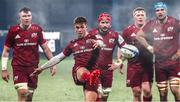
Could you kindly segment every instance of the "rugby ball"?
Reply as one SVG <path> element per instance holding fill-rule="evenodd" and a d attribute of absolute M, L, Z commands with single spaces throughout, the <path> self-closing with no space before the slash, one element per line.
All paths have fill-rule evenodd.
<path fill-rule="evenodd" d="M 134 58 L 134 57 L 138 57 L 139 56 L 139 52 L 138 48 L 133 45 L 129 44 L 125 44 L 125 45 L 120 48 L 122 49 L 120 49 L 123 57 L 127 59 Z"/>

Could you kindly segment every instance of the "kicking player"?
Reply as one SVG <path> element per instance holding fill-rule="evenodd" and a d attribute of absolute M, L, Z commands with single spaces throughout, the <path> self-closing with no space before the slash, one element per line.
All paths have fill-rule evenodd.
<path fill-rule="evenodd" d="M 136 36 L 137 32 L 145 26 L 146 22 L 146 14 L 145 9 L 141 7 L 138 7 L 133 10 L 133 14 L 134 24 L 130 25 L 126 28 L 123 31 L 122 36 L 124 39 L 126 43 L 134 45 L 137 47 L 140 53 L 138 57 L 132 59 L 128 59 L 127 72 L 127 85 L 129 88 L 130 86 L 133 93 L 133 101 L 142 101 L 141 96 L 143 93 L 143 100 L 144 102 L 148 101 L 148 102 L 152 100 L 152 96 L 151 91 L 153 79 L 153 63 L 152 58 L 153 60 L 153 55 L 143 46 L 136 40 Z M 121 56 L 121 53 L 119 49 L 118 50 L 118 56 Z"/>
<path fill-rule="evenodd" d="M 96 101 L 97 95 L 98 82 L 98 78 L 100 74 L 100 72 L 97 68 L 93 67 L 97 58 L 95 57 L 99 56 L 96 54 L 98 50 L 98 47 L 103 47 L 103 44 L 102 39 L 100 36 L 96 35 L 95 36 L 88 33 L 87 28 L 87 22 L 86 18 L 82 17 L 76 17 L 74 21 L 74 29 L 78 37 L 77 39 L 71 41 L 65 48 L 62 52 L 54 57 L 49 61 L 43 65 L 39 68 L 34 71 L 31 76 L 37 75 L 38 74 L 45 69 L 46 69 L 60 62 L 65 58 L 73 53 L 75 62 L 73 69 L 72 67 L 72 74 L 74 81 L 76 85 L 82 85 L 84 90 L 85 101 L 88 102 L 92 102 Z"/>
<path fill-rule="evenodd" d="M 42 28 L 36 24 L 32 24 L 32 14 L 30 9 L 25 7 L 26 8 L 22 8 L 19 12 L 19 15 L 20 23 L 11 27 L 10 28 L 6 38 L 2 55 L 2 60 L 1 58 L 2 64 L 2 77 L 4 81 L 8 82 L 9 78 L 8 70 L 7 69 L 7 65 L 10 48 L 14 49 L 13 50 L 12 66 L 13 70 L 13 74 L 14 86 L 17 91 L 18 95 L 18 101 L 20 102 L 29 101 L 27 102 L 32 101 L 32 99 L 34 91 L 37 87 L 38 77 L 29 77 L 29 76 L 34 70 L 34 68 L 38 67 L 39 61 L 39 53 L 38 46 L 39 44 L 42 48 L 48 59 L 52 58 L 53 56 L 50 50 L 47 45 L 46 41 L 43 37 L 42 30 Z M 54 67 L 52 68 L 51 69 L 51 73 L 53 76 L 56 72 L 56 68 Z"/>
<path fill-rule="evenodd" d="M 160 100 L 163 102 L 169 100 L 167 99 L 168 91 L 168 83 L 169 85 L 172 93 L 176 102 L 180 101 L 180 65 L 179 61 L 180 57 L 180 50 L 178 40 L 179 42 L 180 25 L 180 21 L 172 17 L 167 15 L 167 5 L 163 2 L 159 2 L 154 5 L 155 15 L 156 13 L 156 19 L 154 19 L 148 22 L 144 28 L 139 32 L 138 33 L 137 39 L 151 52 L 155 54 L 155 72 L 157 84 L 158 90 L 159 88 Z M 145 39 L 150 37 L 153 41 L 153 45 L 150 45 Z"/>
<path fill-rule="evenodd" d="M 113 62 L 113 52 L 117 44 L 120 48 L 121 47 L 126 44 L 125 43 L 122 37 L 116 32 L 111 29 L 111 16 L 107 13 L 101 13 L 98 18 L 98 27 L 94 29 L 93 29 L 89 32 L 94 35 L 98 35 L 102 37 L 102 39 L 103 37 L 104 47 L 100 49 L 99 54 L 99 56 L 96 63 L 96 67 L 100 69 L 101 71 L 100 82 L 98 92 L 99 90 L 100 96 L 97 100 L 97 101 L 101 101 L 106 102 L 108 98 L 109 94 L 111 91 L 112 84 L 113 78 L 113 70 L 115 70 L 111 67 L 115 67 L 111 65 L 115 64 Z M 122 61 L 120 59 L 119 62 L 115 62 L 116 66 L 120 66 Z"/>

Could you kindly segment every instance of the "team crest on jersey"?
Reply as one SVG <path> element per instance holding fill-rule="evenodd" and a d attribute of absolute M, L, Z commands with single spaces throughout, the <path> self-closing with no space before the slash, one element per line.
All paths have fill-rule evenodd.
<path fill-rule="evenodd" d="M 20 37 L 20 35 L 18 33 L 15 37 L 15 39 L 19 39 Z"/>
<path fill-rule="evenodd" d="M 170 26 L 172 27 L 168 27 L 167 30 L 168 32 L 172 32 L 174 28 L 175 27 Z"/>
<path fill-rule="evenodd" d="M 36 38 L 37 37 L 37 33 L 32 33 L 31 36 L 31 38 Z"/>
<path fill-rule="evenodd" d="M 157 30 L 155 29 L 154 28 L 153 33 L 157 33 Z"/>
<path fill-rule="evenodd" d="M 109 41 L 109 43 L 114 43 L 115 39 L 114 38 L 110 38 Z"/>

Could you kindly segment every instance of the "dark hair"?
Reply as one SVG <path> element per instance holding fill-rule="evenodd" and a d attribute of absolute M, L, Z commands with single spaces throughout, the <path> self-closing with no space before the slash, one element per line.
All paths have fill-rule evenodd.
<path fill-rule="evenodd" d="M 29 13 L 27 12 L 31 11 L 31 9 L 26 7 L 23 8 L 18 11 L 21 12 Z"/>
<path fill-rule="evenodd" d="M 83 23 L 87 24 L 87 21 L 85 17 L 79 16 L 81 17 L 76 17 L 73 22 L 75 24 Z"/>

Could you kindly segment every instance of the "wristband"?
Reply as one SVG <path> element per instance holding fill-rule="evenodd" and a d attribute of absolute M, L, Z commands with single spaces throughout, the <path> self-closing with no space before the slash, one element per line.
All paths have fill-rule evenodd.
<path fill-rule="evenodd" d="M 8 57 L 2 57 L 1 61 L 2 65 L 2 70 L 7 70 Z"/>

